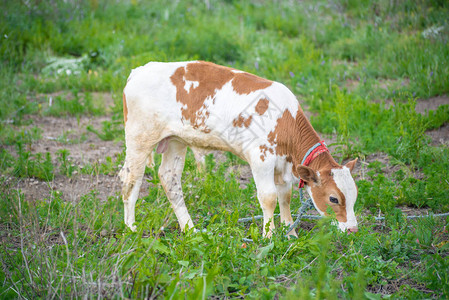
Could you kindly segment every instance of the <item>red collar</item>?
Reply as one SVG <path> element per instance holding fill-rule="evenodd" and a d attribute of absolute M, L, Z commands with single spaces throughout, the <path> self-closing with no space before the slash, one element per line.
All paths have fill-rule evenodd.
<path fill-rule="evenodd" d="M 307 166 L 317 157 L 321 154 L 325 152 L 329 152 L 329 150 L 323 140 L 310 148 L 304 157 L 302 163 L 301 162 L 302 165 Z M 299 188 L 303 188 L 305 183 L 302 178 L 301 180 L 300 178 L 299 184 Z"/>

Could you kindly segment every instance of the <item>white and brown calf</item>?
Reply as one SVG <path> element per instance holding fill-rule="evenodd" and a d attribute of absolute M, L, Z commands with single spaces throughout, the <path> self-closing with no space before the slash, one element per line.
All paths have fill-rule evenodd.
<path fill-rule="evenodd" d="M 181 230 L 194 225 L 186 207 L 182 193 L 181 180 L 187 146 L 205 149 L 214 149 L 232 152 L 250 164 L 257 190 L 257 196 L 263 211 L 264 226 L 269 223 L 268 237 L 274 228 L 273 215 L 278 200 L 280 207 L 281 221 L 288 225 L 293 222 L 290 210 L 292 184 L 301 178 L 318 211 L 324 215 L 328 206 L 333 208 L 341 230 L 358 231 L 354 209 L 358 191 L 350 172 L 354 167 L 356 159 L 343 166 L 339 165 L 328 152 L 321 153 L 307 166 L 301 165 L 302 160 L 310 148 L 321 140 L 305 116 L 297 100 L 290 90 L 280 83 L 267 80 L 245 72 L 201 61 L 168 63 L 151 62 L 132 71 L 125 88 L 123 98 L 126 141 L 126 161 L 120 173 L 123 184 L 122 192 L 125 214 L 125 224 L 135 230 L 135 206 L 146 163 L 152 160 L 152 151 L 157 145 L 157 152 L 163 153 L 158 175 L 178 220 Z"/>

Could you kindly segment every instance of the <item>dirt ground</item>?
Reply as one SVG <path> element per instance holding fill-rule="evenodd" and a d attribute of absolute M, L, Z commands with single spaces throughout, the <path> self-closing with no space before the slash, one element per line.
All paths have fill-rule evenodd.
<path fill-rule="evenodd" d="M 430 137 L 432 141 L 432 145 L 436 146 L 439 145 L 444 145 L 449 146 L 449 123 L 445 123 L 442 127 L 427 132 L 426 134 Z"/>
<path fill-rule="evenodd" d="M 83 166 L 89 163 L 103 162 L 107 156 L 114 157 L 123 151 L 123 142 L 103 141 L 94 134 L 86 130 L 88 124 L 99 130 L 103 121 L 110 120 L 110 113 L 105 116 L 95 117 L 82 116 L 78 119 L 74 117 L 29 116 L 33 123 L 29 127 L 36 126 L 42 129 L 42 139 L 33 142 L 30 149 L 32 153 L 43 152 L 51 152 L 53 159 L 56 159 L 58 150 L 65 149 L 69 150 L 71 161 L 74 165 Z M 92 190 L 96 190 L 100 199 L 105 201 L 110 197 L 119 197 L 121 186 L 118 176 L 99 175 L 95 176 L 74 173 L 73 177 L 56 176 L 52 182 L 45 182 L 32 178 L 20 179 L 10 178 L 9 180 L 14 181 L 15 187 L 23 192 L 27 200 L 48 198 L 51 191 L 57 190 L 62 194 L 62 198 L 67 201 L 75 201 Z M 391 164 L 389 156 L 383 152 L 369 155 L 364 159 L 359 161 L 354 171 L 356 179 L 365 179 L 368 164 L 379 160 L 383 165 L 382 171 L 388 176 L 399 170 L 400 166 Z M 416 108 L 418 112 L 423 113 L 429 110 L 435 110 L 441 105 L 449 104 L 449 96 L 442 96 L 424 100 L 419 100 Z M 427 132 L 434 145 L 444 144 L 449 146 L 449 124 L 447 123 L 440 128 Z M 244 188 L 249 182 L 252 175 L 248 165 L 231 167 L 233 172 L 239 174 L 240 187 Z M 105 103 L 105 107 L 111 107 L 112 97 L 102 94 L 97 94 L 92 97 L 101 97 Z M 226 156 L 217 150 L 212 153 L 218 163 L 226 160 Z M 144 178 L 140 194 L 148 193 L 150 185 L 147 179 L 152 178 Z M 336 141 L 336 136 L 325 136 L 325 140 L 330 144 Z M 405 214 L 417 213 L 411 209 L 403 207 Z M 416 173 L 414 177 L 421 178 L 422 174 Z M 14 147 L 7 147 L 9 151 L 14 152 Z"/>
<path fill-rule="evenodd" d="M 443 95 L 445 96 L 440 96 L 434 97 L 427 99 L 420 99 L 418 100 L 415 108 L 416 112 L 423 114 L 427 113 L 429 111 L 437 110 L 439 106 L 445 105 L 449 105 L 449 96 Z"/>
<path fill-rule="evenodd" d="M 439 106 L 445 105 L 449 105 L 449 96 L 446 95 L 442 96 L 433 97 L 428 99 L 424 99 L 418 100 L 415 108 L 417 112 L 421 114 L 425 114 L 429 111 L 437 110 Z M 431 142 L 433 146 L 444 145 L 449 146 L 449 123 L 445 123 L 444 125 L 437 129 L 432 130 L 425 133 L 431 138 Z"/>

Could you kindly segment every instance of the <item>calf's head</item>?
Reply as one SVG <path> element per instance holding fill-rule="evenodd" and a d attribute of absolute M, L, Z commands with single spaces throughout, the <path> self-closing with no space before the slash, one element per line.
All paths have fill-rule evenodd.
<path fill-rule="evenodd" d="M 339 228 L 343 231 L 354 232 L 358 230 L 356 217 L 354 211 L 354 206 L 357 199 L 358 191 L 357 187 L 351 173 L 358 159 L 349 162 L 345 165 L 337 168 L 321 169 L 317 171 L 305 166 L 301 165 L 297 167 L 297 171 L 306 184 L 305 187 L 313 202 L 315 207 L 322 215 L 326 213 L 327 207 L 330 206 L 335 213 L 338 223 Z"/>

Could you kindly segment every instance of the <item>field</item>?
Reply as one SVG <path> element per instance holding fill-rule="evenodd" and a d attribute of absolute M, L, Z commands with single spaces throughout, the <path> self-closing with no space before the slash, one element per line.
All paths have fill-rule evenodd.
<path fill-rule="evenodd" d="M 449 2 L 442 0 L 401 0 L 265 1 L 201 0 L 180 1 L 33 0 L 0 2 L 0 229 L 0 298 L 160 298 L 179 299 L 217 298 L 358 299 L 449 298 L 449 248 L 448 217 L 406 218 L 449 212 Z M 178 61 L 200 59 L 241 69 L 286 84 L 297 97 L 314 127 L 330 146 L 334 157 L 341 163 L 359 157 L 354 174 L 360 193 L 355 207 L 360 232 L 348 235 L 338 231 L 331 218 L 303 220 L 298 226 L 298 239 L 285 239 L 285 229 L 275 219 L 277 230 L 271 239 L 262 238 L 262 221 L 239 223 L 238 219 L 262 214 L 248 164 L 230 153 L 213 152 L 206 155 L 206 171 L 198 170 L 192 151 L 188 151 L 183 178 L 183 189 L 187 205 L 197 227 L 208 231 L 181 233 L 175 216 L 156 176 L 161 157 L 155 154 L 155 167 L 146 169 L 136 212 L 137 232 L 131 232 L 124 224 L 120 182 L 117 176 L 125 157 L 122 105 L 122 91 L 131 69 L 151 61 Z M 292 213 L 301 206 L 295 186 Z M 254 242 L 244 242 L 242 238 L 252 238 Z"/>

